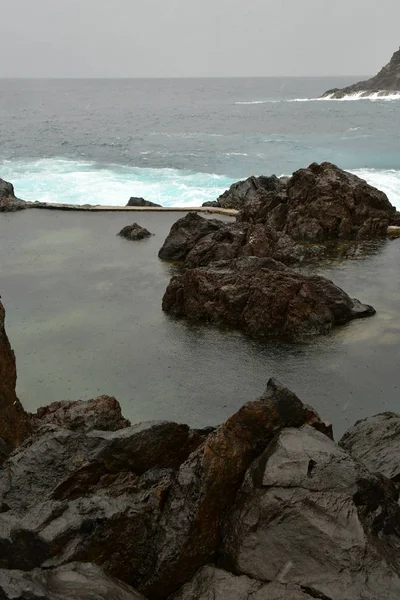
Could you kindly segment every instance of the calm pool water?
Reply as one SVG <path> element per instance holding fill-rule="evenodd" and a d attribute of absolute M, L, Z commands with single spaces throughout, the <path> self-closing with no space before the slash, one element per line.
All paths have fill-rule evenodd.
<path fill-rule="evenodd" d="M 7 313 L 7 331 L 17 356 L 19 395 L 28 411 L 55 400 L 89 398 L 101 394 L 115 395 L 122 405 L 124 415 L 134 422 L 155 419 L 171 419 L 197 426 L 217 424 L 262 392 L 270 376 L 277 377 L 334 424 L 337 437 L 357 419 L 386 410 L 400 411 L 400 240 L 383 242 L 375 252 L 363 259 L 332 263 L 319 270 L 351 295 L 375 306 L 379 314 L 372 319 L 356 321 L 326 337 L 316 339 L 307 344 L 279 345 L 254 341 L 240 334 L 173 320 L 161 312 L 161 300 L 172 270 L 156 256 L 173 222 L 182 215 L 173 213 L 91 213 L 28 210 L 20 213 L 0 215 L 0 291 Z M 129 242 L 116 236 L 122 227 L 135 221 L 155 234 L 151 239 L 138 242 Z"/>

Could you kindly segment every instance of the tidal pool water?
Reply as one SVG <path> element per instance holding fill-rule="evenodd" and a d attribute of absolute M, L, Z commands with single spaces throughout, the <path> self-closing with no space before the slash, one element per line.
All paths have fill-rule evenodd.
<path fill-rule="evenodd" d="M 270 376 L 277 377 L 333 424 L 337 438 L 358 419 L 383 411 L 400 409 L 400 239 L 383 241 L 367 256 L 358 260 L 334 261 L 316 271 L 330 278 L 352 296 L 376 307 L 377 315 L 371 319 L 355 321 L 329 335 L 300 344 L 278 344 L 255 341 L 237 332 L 223 331 L 207 326 L 197 326 L 172 319 L 161 311 L 161 300 L 173 268 L 156 257 L 173 222 L 183 215 L 178 213 L 95 213 L 28 210 L 19 214 L 0 214 L 0 293 L 7 312 L 7 331 L 17 357 L 19 395 L 26 409 L 31 410 L 55 400 L 89 398 L 102 394 L 114 395 L 121 403 L 124 415 L 134 422 L 156 419 L 174 420 L 196 426 L 214 425 L 220 423 L 247 401 L 260 396 Z M 129 242 L 116 235 L 122 227 L 135 221 L 156 235 L 140 242 Z"/>

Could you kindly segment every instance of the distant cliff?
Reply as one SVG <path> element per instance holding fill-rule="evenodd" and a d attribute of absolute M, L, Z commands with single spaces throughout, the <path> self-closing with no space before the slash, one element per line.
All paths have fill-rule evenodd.
<path fill-rule="evenodd" d="M 330 97 L 339 99 L 349 95 L 359 94 L 361 96 L 368 96 L 376 93 L 383 96 L 395 93 L 400 93 L 400 49 L 393 54 L 389 63 L 383 67 L 377 75 L 368 80 L 359 82 L 353 85 L 341 89 L 337 88 L 329 90 L 323 94 L 323 97 Z"/>

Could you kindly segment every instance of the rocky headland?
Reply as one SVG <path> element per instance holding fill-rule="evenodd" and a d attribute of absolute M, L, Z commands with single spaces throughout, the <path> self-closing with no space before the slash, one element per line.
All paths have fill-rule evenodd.
<path fill-rule="evenodd" d="M 219 427 L 197 430 L 183 424 L 162 421 L 132 425 L 122 416 L 118 401 L 105 395 L 86 402 L 58 402 L 27 415 L 15 395 L 15 359 L 4 328 L 3 305 L 0 344 L 1 389 L 0 411 L 8 416 L 8 426 L 0 431 L 3 446 L 0 471 L 0 598 L 6 600 L 182 600 L 310 600 L 317 597 L 326 600 L 397 600 L 400 594 L 400 526 L 398 449 L 400 445 L 400 415 L 385 413 L 357 423 L 335 444 L 331 427 L 293 393 L 277 381 L 270 380 L 262 396 L 246 404 Z"/>
<path fill-rule="evenodd" d="M 340 99 L 349 96 L 357 95 L 360 97 L 367 97 L 372 95 L 377 96 L 385 96 L 395 94 L 400 94 L 400 48 L 393 55 L 389 63 L 382 68 L 377 75 L 366 81 L 361 81 L 353 85 L 341 89 L 337 88 L 326 91 L 323 95 L 323 97 L 335 99 Z"/>

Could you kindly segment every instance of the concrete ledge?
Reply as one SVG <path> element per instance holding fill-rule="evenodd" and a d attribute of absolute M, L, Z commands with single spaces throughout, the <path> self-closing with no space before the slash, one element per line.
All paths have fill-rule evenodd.
<path fill-rule="evenodd" d="M 149 212 L 153 211 L 158 212 L 199 212 L 220 214 L 230 216 L 236 216 L 238 211 L 234 209 L 226 209 L 215 207 L 149 207 L 115 206 L 93 205 L 75 205 L 52 203 L 27 202 L 27 208 L 34 209 L 60 210 L 67 211 L 103 212 L 121 212 L 142 211 Z"/>

